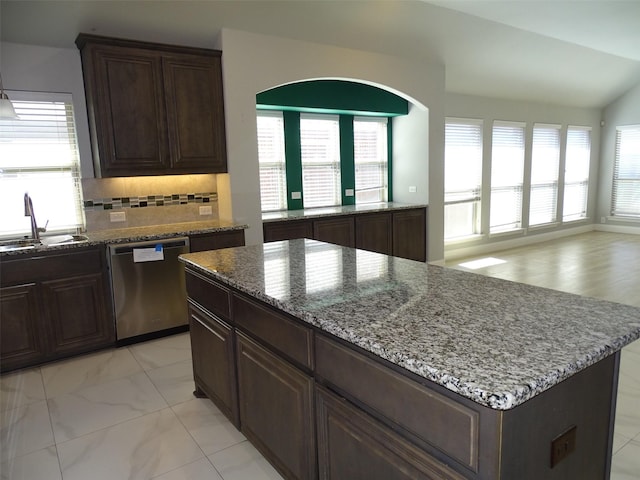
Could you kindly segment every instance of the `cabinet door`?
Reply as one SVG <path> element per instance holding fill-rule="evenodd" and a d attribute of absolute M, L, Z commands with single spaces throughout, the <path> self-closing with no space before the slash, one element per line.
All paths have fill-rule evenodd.
<path fill-rule="evenodd" d="M 92 135 L 94 157 L 99 158 L 101 176 L 121 176 L 141 174 L 163 174 L 170 165 L 168 152 L 161 56 L 151 51 L 113 46 L 90 46 L 83 54 L 83 63 L 87 59 L 93 66 L 86 65 L 84 70 L 87 99 Z"/>
<path fill-rule="evenodd" d="M 244 230 L 235 230 L 233 231 L 219 232 L 208 234 L 190 236 L 189 240 L 191 253 L 196 252 L 241 246 L 245 246 L 245 241 Z"/>
<path fill-rule="evenodd" d="M 315 436 L 313 422 L 313 380 L 283 360 L 277 357 L 242 334 L 237 333 L 238 380 L 240 407 L 241 430 L 286 478 L 305 479 L 316 478 Z"/>
<path fill-rule="evenodd" d="M 330 219 L 314 220 L 313 225 L 313 239 L 344 246 L 351 247 L 355 247 L 355 227 L 353 217 L 335 217 Z"/>
<path fill-rule="evenodd" d="M 46 352 L 42 332 L 42 323 L 39 319 L 37 288 L 33 282 L 29 284 L 0 288 L 0 365 L 2 372 L 38 363 L 44 360 Z"/>
<path fill-rule="evenodd" d="M 191 173 L 219 173 L 227 171 L 221 64 L 219 56 L 206 57 L 202 56 L 173 54 L 163 56 L 163 65 L 166 99 L 166 106 L 171 157 L 171 168 L 173 172 L 183 171 Z"/>
<path fill-rule="evenodd" d="M 426 213 L 425 209 L 410 210 L 393 212 L 393 255 L 419 261 L 426 261 Z"/>
<path fill-rule="evenodd" d="M 115 338 L 115 328 L 112 317 L 107 309 L 107 292 L 102 273 L 94 273 L 46 281 L 42 282 L 43 301 L 46 306 L 46 320 L 51 327 L 51 356 L 54 357 L 94 350 L 100 347 L 113 345 Z"/>
<path fill-rule="evenodd" d="M 215 403 L 218 407 L 237 428 L 239 426 L 234 347 L 234 333 L 232 328 L 222 321 L 190 305 L 189 309 L 193 370 L 197 397 L 202 392 Z"/>
<path fill-rule="evenodd" d="M 363 479 L 372 480 L 419 480 L 457 480 L 463 477 L 361 411 L 328 390 L 318 386 L 316 400 L 318 445 L 319 478 L 323 480 Z"/>
<path fill-rule="evenodd" d="M 378 214 L 355 215 L 355 230 L 356 236 L 355 243 L 355 247 L 361 249 L 381 253 L 388 255 L 392 255 L 392 217 L 390 213 L 382 213 Z"/>
<path fill-rule="evenodd" d="M 313 238 L 313 231 L 312 222 L 309 220 L 301 220 L 297 221 L 288 221 L 263 223 L 264 242 L 287 240 L 301 238 Z"/>

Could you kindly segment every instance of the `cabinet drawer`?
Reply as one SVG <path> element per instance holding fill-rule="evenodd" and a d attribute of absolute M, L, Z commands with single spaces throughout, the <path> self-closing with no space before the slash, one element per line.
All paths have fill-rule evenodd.
<path fill-rule="evenodd" d="M 214 314 L 229 321 L 230 318 L 230 293 L 228 289 L 201 276 L 193 272 L 188 271 L 186 274 L 186 285 L 187 293 L 189 298 Z"/>
<path fill-rule="evenodd" d="M 71 276 L 102 272 L 103 249 L 91 247 L 86 249 L 69 249 L 61 253 L 36 253 L 2 258 L 2 269 L 1 282 L 3 286 L 19 284 L 42 280 L 56 279 L 62 276 Z"/>
<path fill-rule="evenodd" d="M 233 311 L 236 324 L 251 333 L 256 337 L 273 347 L 294 362 L 309 369 L 313 369 L 312 342 L 312 331 L 285 316 L 242 297 L 233 295 Z"/>
<path fill-rule="evenodd" d="M 435 447 L 475 472 L 478 468 L 479 426 L 479 413 L 440 394 L 368 358 L 324 337 L 316 336 L 316 373 L 343 392 L 365 405 L 376 414 L 389 420 L 420 440 Z"/>
<path fill-rule="evenodd" d="M 319 478 L 325 480 L 360 479 L 375 480 L 464 480 L 462 476 L 363 412 L 324 388 L 316 386 L 316 395 L 317 431 Z"/>

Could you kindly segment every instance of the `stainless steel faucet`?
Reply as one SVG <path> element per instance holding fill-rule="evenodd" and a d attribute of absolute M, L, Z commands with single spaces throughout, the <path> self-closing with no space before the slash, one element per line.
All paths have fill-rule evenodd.
<path fill-rule="evenodd" d="M 25 216 L 29 216 L 31 220 L 31 230 L 32 238 L 37 241 L 40 241 L 40 232 L 46 232 L 46 227 L 38 227 L 37 224 L 33 206 L 32 200 L 28 193 L 25 193 L 24 198 L 25 212 Z"/>

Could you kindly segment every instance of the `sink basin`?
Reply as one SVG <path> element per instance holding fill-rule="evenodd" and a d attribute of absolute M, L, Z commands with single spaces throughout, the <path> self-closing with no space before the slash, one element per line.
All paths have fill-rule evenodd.
<path fill-rule="evenodd" d="M 18 240 L 12 240 L 0 242 L 0 252 L 34 248 L 36 245 L 40 245 L 40 241 L 29 239 L 20 239 Z"/>
<path fill-rule="evenodd" d="M 59 235 L 40 238 L 42 240 L 24 239 L 9 240 L 0 242 L 0 252 L 4 252 L 20 250 L 32 249 L 38 246 L 48 247 L 49 246 L 64 245 L 88 242 L 88 236 L 77 234 L 71 235 Z"/>

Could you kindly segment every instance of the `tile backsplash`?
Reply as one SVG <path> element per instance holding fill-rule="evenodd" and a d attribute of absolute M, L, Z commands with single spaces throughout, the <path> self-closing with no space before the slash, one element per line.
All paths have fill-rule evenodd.
<path fill-rule="evenodd" d="M 218 219 L 217 185 L 216 175 L 185 175 L 146 177 L 125 177 L 98 179 L 90 178 L 82 179 L 84 212 L 88 231 L 186 222 Z M 125 221 L 113 222 L 110 215 L 114 212 L 124 213 Z M 204 215 L 199 214 L 202 206 L 209 206 L 211 213 Z"/>

